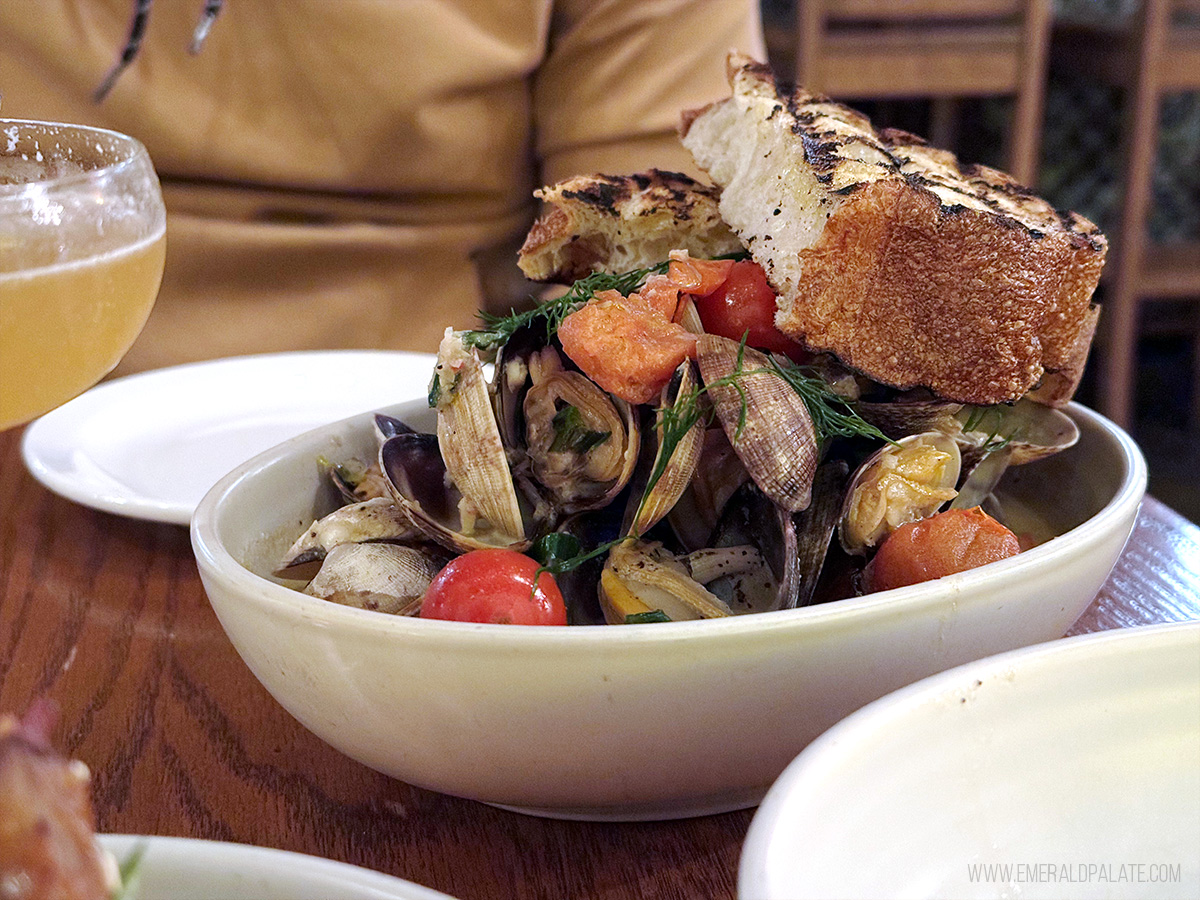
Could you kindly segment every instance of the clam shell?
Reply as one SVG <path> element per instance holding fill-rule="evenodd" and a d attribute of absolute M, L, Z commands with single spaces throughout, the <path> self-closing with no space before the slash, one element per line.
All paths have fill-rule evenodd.
<path fill-rule="evenodd" d="M 599 596 L 608 624 L 624 624 L 628 615 L 660 610 L 673 621 L 722 617 L 733 614 L 728 606 L 692 578 L 684 565 L 658 543 L 627 540 L 614 546 L 610 551 L 601 578 Z"/>
<path fill-rule="evenodd" d="M 526 538 L 514 540 L 511 535 L 490 527 L 488 521 L 471 518 L 464 522 L 463 514 L 464 504 L 462 496 L 450 480 L 440 452 L 438 438 L 431 434 L 400 434 L 384 442 L 380 449 L 379 464 L 385 478 L 385 483 L 394 500 L 405 512 L 414 524 L 428 539 L 456 552 L 491 547 L 506 547 L 522 551 L 530 545 Z"/>
<path fill-rule="evenodd" d="M 632 407 L 624 401 L 611 396 L 580 372 L 564 369 L 557 351 L 548 348 L 533 356 L 528 367 L 531 382 L 523 401 L 524 443 L 531 473 L 559 514 L 565 515 L 606 505 L 624 488 L 631 478 L 638 458 L 639 434 Z M 583 447 L 562 446 L 564 430 L 561 419 L 568 411 L 578 418 L 580 427 L 591 433 L 607 435 L 593 446 Z"/>
<path fill-rule="evenodd" d="M 413 539 L 419 532 L 400 506 L 389 497 L 373 499 L 340 507 L 313 523 L 293 544 L 284 556 L 280 569 L 291 568 L 324 559 L 330 550 L 341 544 L 374 541 L 395 541 Z"/>
<path fill-rule="evenodd" d="M 886 444 L 865 460 L 853 475 L 845 497 L 839 528 L 839 536 L 843 549 L 854 555 L 863 555 L 903 524 L 931 515 L 955 497 L 961 466 L 961 455 L 955 438 L 940 432 L 929 432 L 903 438 L 893 444 Z"/>
<path fill-rule="evenodd" d="M 696 374 L 690 361 L 685 361 L 679 367 L 674 378 L 662 391 L 653 429 L 653 458 L 645 460 L 642 471 L 636 481 L 626 518 L 625 533 L 634 536 L 644 535 L 673 509 L 691 482 L 701 455 L 705 431 L 702 419 L 698 415 L 683 435 L 679 436 L 665 461 L 663 455 L 667 448 L 664 436 L 663 409 L 672 409 L 679 413 L 682 404 L 694 401 Z"/>
<path fill-rule="evenodd" d="M 798 512 L 809 506 L 813 479 L 819 456 L 816 433 L 805 403 L 784 379 L 774 372 L 768 356 L 729 339 L 705 333 L 698 340 L 698 361 L 702 377 L 724 430 L 750 476 L 763 492 L 777 504 L 791 512 Z"/>
<path fill-rule="evenodd" d="M 485 520 L 487 527 L 508 537 L 506 543 L 518 542 L 525 537 L 525 528 L 514 482 L 501 439 L 488 384 L 478 354 L 464 346 L 461 332 L 448 330 L 439 348 L 436 371 L 440 386 L 437 392 L 437 432 L 439 447 L 449 478 L 463 496 L 463 522 L 474 516 Z M 463 531 L 469 535 L 474 527 L 469 525 Z"/>
<path fill-rule="evenodd" d="M 317 574 L 304 590 L 307 594 L 344 605 L 399 615 L 411 615 L 418 612 L 428 586 L 446 560 L 418 548 L 386 543 L 350 543 L 339 545 L 330 550 Z"/>

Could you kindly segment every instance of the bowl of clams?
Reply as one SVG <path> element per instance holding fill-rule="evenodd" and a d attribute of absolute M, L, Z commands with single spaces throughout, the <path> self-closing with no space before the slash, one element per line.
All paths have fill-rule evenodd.
<path fill-rule="evenodd" d="M 871 384 L 827 358 L 792 358 L 713 334 L 699 334 L 692 351 L 634 400 L 566 354 L 543 312 L 477 332 L 446 331 L 426 396 L 320 427 L 263 453 L 225 476 L 198 505 L 190 531 L 203 583 L 224 630 L 255 676 L 305 727 L 355 761 L 419 787 L 543 816 L 596 820 L 674 819 L 754 806 L 799 750 L 852 711 L 900 687 L 968 661 L 1063 636 L 1102 586 L 1132 530 L 1147 478 L 1143 457 L 1125 432 L 1081 404 L 1053 408 L 1026 400 L 982 408 Z"/>

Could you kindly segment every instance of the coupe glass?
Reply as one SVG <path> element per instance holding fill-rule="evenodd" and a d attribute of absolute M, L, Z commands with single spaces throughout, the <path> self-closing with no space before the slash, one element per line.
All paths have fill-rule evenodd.
<path fill-rule="evenodd" d="M 159 290 L 165 256 L 165 212 L 158 177 L 144 147 L 135 139 L 112 131 L 76 125 L 0 119 L 0 430 L 26 422 L 58 406 L 95 384 L 119 362 L 143 327 Z"/>

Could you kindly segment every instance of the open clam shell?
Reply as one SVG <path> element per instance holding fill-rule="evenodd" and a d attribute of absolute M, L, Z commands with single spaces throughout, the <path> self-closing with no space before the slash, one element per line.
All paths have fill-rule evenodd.
<path fill-rule="evenodd" d="M 842 547 L 851 555 L 865 555 L 901 525 L 930 515 L 954 498 L 961 469 L 961 456 L 957 442 L 949 435 L 936 431 L 906 437 L 882 447 L 866 459 L 855 472 L 847 489 L 838 530 Z"/>
<path fill-rule="evenodd" d="M 796 529 L 793 515 L 772 502 L 751 482 L 747 482 L 729 499 L 710 542 L 712 547 L 690 554 L 688 558 L 693 577 L 719 596 L 737 613 L 770 611 L 796 607 L 799 594 L 801 576 Z M 730 548 L 740 548 L 745 562 L 734 571 L 716 573 L 718 577 L 710 577 L 697 569 L 697 559 L 728 556 Z"/>
<path fill-rule="evenodd" d="M 448 329 L 439 347 L 436 371 L 437 438 L 447 475 L 463 499 L 461 514 L 467 533 L 471 532 L 470 517 L 486 520 L 488 529 L 502 534 L 510 545 L 525 538 L 525 528 L 516 487 L 501 438 L 488 383 L 478 354 L 465 346 L 462 333 Z"/>
<path fill-rule="evenodd" d="M 580 372 L 566 369 L 557 350 L 546 348 L 531 357 L 528 365 L 530 384 L 523 399 L 524 446 L 532 475 L 558 513 L 565 515 L 606 505 L 626 486 L 632 476 L 638 457 L 640 434 L 631 405 L 611 396 Z"/>
<path fill-rule="evenodd" d="M 389 497 L 373 499 L 343 506 L 315 521 L 293 544 L 285 554 L 279 568 L 283 570 L 322 560 L 335 547 L 342 544 L 375 541 L 393 541 L 410 540 L 418 536 L 419 532 L 400 506 Z"/>
<path fill-rule="evenodd" d="M 624 533 L 640 537 L 647 532 L 673 509 L 693 479 L 704 443 L 704 426 L 702 417 L 689 411 L 688 406 L 695 403 L 696 373 L 691 362 L 685 360 L 678 368 L 670 383 L 663 389 L 651 432 L 654 440 L 645 444 L 642 468 L 636 477 L 627 512 Z"/>
<path fill-rule="evenodd" d="M 473 514 L 472 509 L 450 479 L 440 451 L 438 438 L 430 433 L 398 434 L 384 442 L 379 452 L 379 464 L 392 497 L 416 526 L 428 539 L 457 552 L 490 547 L 506 547 L 523 551 L 529 546 L 529 540 L 523 536 L 515 538 L 505 530 L 496 528 L 487 520 Z"/>
<path fill-rule="evenodd" d="M 629 616 L 660 611 L 673 621 L 729 616 L 733 613 L 723 601 L 694 580 L 686 567 L 659 543 L 629 539 L 619 543 L 611 549 L 601 576 L 599 594 L 606 621 L 610 624 L 624 624 Z"/>

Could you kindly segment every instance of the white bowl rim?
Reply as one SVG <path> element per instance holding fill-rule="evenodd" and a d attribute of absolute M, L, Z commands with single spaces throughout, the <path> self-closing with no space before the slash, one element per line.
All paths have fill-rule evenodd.
<path fill-rule="evenodd" d="M 766 855 L 780 823 L 790 820 L 805 800 L 829 783 L 828 769 L 846 758 L 846 753 L 859 751 L 874 738 L 927 704 L 973 683 L 979 684 L 998 677 L 1007 680 L 1017 668 L 1035 686 L 1042 677 L 1065 671 L 1079 664 L 1105 661 L 1115 655 L 1153 653 L 1165 646 L 1190 646 L 1200 635 L 1200 620 L 1151 623 L 1082 634 L 1013 649 L 963 663 L 900 687 L 857 709 L 817 736 L 790 762 L 766 794 L 750 823 L 738 861 L 738 896 L 762 891 L 765 886 Z"/>
<path fill-rule="evenodd" d="M 651 627 L 615 628 L 607 625 L 554 627 L 526 625 L 471 623 L 386 615 L 317 599 L 249 571 L 217 540 L 216 525 L 223 500 L 240 485 L 319 432 L 368 417 L 368 412 L 322 426 L 286 441 L 239 465 L 219 480 L 199 502 L 190 524 L 191 541 L 198 565 L 262 604 L 314 622 L 358 631 L 402 635 L 424 634 L 428 639 L 495 642 L 501 635 L 508 644 L 548 649 L 578 642 L 654 643 L 724 639 L 732 634 L 767 633 L 866 615 L 882 606 L 895 614 L 952 599 L 988 602 L 989 587 L 1007 581 L 1020 569 L 1070 553 L 1072 548 L 1110 530 L 1140 505 L 1145 493 L 1148 475 L 1144 456 L 1132 437 L 1112 421 L 1075 401 L 1066 407 L 1075 418 L 1088 421 L 1117 444 L 1125 469 L 1116 493 L 1094 516 L 1047 542 L 1010 558 L 928 582 L 800 608 L 706 620 L 656 623 Z M 972 590 L 964 593 L 964 580 Z"/>

